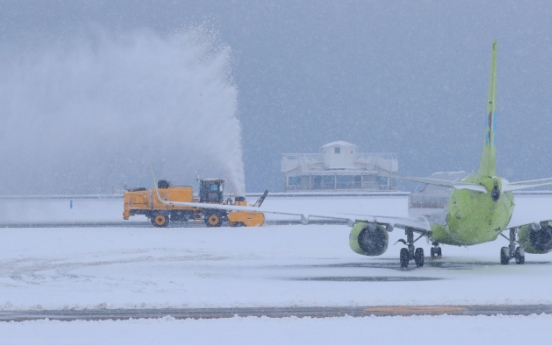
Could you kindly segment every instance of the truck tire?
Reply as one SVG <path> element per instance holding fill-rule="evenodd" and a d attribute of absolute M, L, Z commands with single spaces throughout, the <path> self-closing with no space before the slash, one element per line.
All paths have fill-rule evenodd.
<path fill-rule="evenodd" d="M 168 226 L 169 220 L 169 219 L 168 215 L 161 213 L 156 213 L 158 214 L 154 214 L 151 219 L 153 225 L 157 227 L 164 227 Z"/>
<path fill-rule="evenodd" d="M 222 223 L 222 219 L 221 218 L 218 214 L 214 213 L 210 213 L 212 214 L 206 214 L 205 217 L 204 221 L 207 227 L 220 227 Z"/>

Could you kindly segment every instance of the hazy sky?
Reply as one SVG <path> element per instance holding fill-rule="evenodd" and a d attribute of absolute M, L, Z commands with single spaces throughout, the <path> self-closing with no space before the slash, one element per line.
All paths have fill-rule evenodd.
<path fill-rule="evenodd" d="M 426 176 L 435 171 L 454 170 L 476 170 L 483 140 L 491 47 L 492 39 L 498 39 L 497 98 L 497 138 L 498 174 L 512 180 L 529 179 L 552 176 L 552 140 L 548 138 L 552 124 L 552 41 L 552 3 L 544 1 L 167 1 L 20 1 L 0 1 L 0 56 L 77 38 L 85 39 L 98 30 L 123 33 L 146 29 L 161 36 L 171 35 L 199 25 L 216 32 L 216 41 L 230 48 L 231 81 L 237 89 L 237 116 L 241 123 L 242 148 L 247 191 L 282 190 L 283 179 L 278 168 L 282 152 L 318 152 L 322 144 L 337 140 L 345 140 L 358 145 L 362 151 L 397 152 L 399 159 L 399 174 Z"/>

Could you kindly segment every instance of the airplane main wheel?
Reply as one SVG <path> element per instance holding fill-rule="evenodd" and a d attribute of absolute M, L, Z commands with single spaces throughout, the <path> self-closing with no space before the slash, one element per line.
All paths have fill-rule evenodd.
<path fill-rule="evenodd" d="M 509 249 L 508 247 L 502 247 L 500 253 L 500 260 L 502 265 L 508 265 L 510 260 Z"/>
<path fill-rule="evenodd" d="M 169 218 L 167 215 L 163 214 L 156 214 L 152 219 L 152 224 L 157 227 L 165 227 L 167 226 L 169 222 Z"/>
<path fill-rule="evenodd" d="M 400 252 L 400 262 L 401 268 L 407 268 L 409 264 L 410 258 L 410 254 L 407 248 L 402 248 Z"/>
<path fill-rule="evenodd" d="M 436 247 L 436 253 L 437 257 L 442 257 L 442 254 L 441 247 Z"/>
<path fill-rule="evenodd" d="M 418 248 L 415 250 L 414 259 L 417 267 L 423 267 L 424 263 L 424 252 L 423 248 Z"/>
<path fill-rule="evenodd" d="M 430 255 L 431 259 L 433 259 L 437 256 L 437 252 L 436 247 L 431 247 L 430 250 Z"/>
<path fill-rule="evenodd" d="M 515 252 L 514 259 L 515 257 L 516 264 L 524 264 L 525 262 L 525 256 L 524 249 L 521 247 L 517 247 Z"/>

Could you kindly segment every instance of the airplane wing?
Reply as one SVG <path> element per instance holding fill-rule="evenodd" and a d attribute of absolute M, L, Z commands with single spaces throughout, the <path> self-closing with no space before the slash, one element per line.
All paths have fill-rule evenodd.
<path fill-rule="evenodd" d="M 522 226 L 534 224 L 539 224 L 549 222 L 547 223 L 552 223 L 552 219 L 550 216 L 546 219 L 519 219 L 515 219 L 511 220 L 504 230 L 507 230 L 513 228 L 518 228 Z"/>
<path fill-rule="evenodd" d="M 511 191 L 541 186 L 548 185 L 552 184 L 552 178 L 548 178 L 544 179 L 530 180 L 515 182 L 509 182 L 504 186 L 502 187 L 503 191 Z"/>
<path fill-rule="evenodd" d="M 168 201 L 162 198 L 157 187 L 156 189 L 157 197 L 160 202 L 167 205 L 176 206 L 183 206 L 207 209 L 214 209 L 230 211 L 240 211 L 270 213 L 270 214 L 300 216 L 302 224 L 308 224 L 309 218 L 316 218 L 340 220 L 345 220 L 351 225 L 357 222 L 368 222 L 389 225 L 388 231 L 392 231 L 393 227 L 402 228 L 412 228 L 416 233 L 427 234 L 431 229 L 429 222 L 425 219 L 421 218 L 395 217 L 367 215 L 345 214 L 324 214 L 320 215 L 308 213 L 283 211 L 279 210 L 271 210 L 259 207 L 268 193 L 267 190 L 259 200 L 259 206 L 256 207 L 257 203 L 253 206 L 241 206 L 201 203 Z M 152 167 L 152 175 L 155 186 L 155 175 Z"/>
<path fill-rule="evenodd" d="M 394 227 L 403 229 L 408 227 L 419 233 L 426 233 L 431 231 L 430 223 L 424 218 L 396 217 L 386 216 L 381 216 L 358 214 L 338 214 L 340 213 L 332 215 L 335 217 L 338 217 L 338 219 L 346 219 L 350 221 L 356 222 L 358 221 L 375 223 L 382 224 L 388 224 Z M 311 215 L 311 217 L 318 217 L 320 216 Z"/>
<path fill-rule="evenodd" d="M 300 217 L 303 224 L 308 224 L 309 219 L 314 218 L 340 220 L 344 220 L 351 224 L 360 221 L 391 225 L 390 232 L 393 227 L 402 228 L 408 227 L 419 233 L 426 233 L 431 230 L 429 222 L 422 218 L 418 219 L 414 218 L 367 215 L 353 214 L 342 214 L 338 213 L 332 214 L 318 214 L 299 212 L 293 212 L 277 210 L 270 210 L 262 207 L 246 206 L 240 206 L 213 204 L 188 202 L 180 202 L 164 200 L 156 188 L 158 200 L 164 204 L 174 206 L 182 206 L 198 208 L 231 211 L 240 211 L 269 213 L 271 214 L 296 216 Z"/>
<path fill-rule="evenodd" d="M 541 198 L 536 198 L 534 199 L 527 199 L 518 201 L 508 224 L 505 229 L 507 229 L 524 226 L 524 225 L 537 224 L 544 222 L 552 221 L 552 211 L 548 202 L 541 202 Z"/>
<path fill-rule="evenodd" d="M 539 203 L 535 203 L 524 209 L 519 208 L 523 205 L 517 205 L 506 228 L 507 229 L 533 224 L 538 224 L 542 222 L 552 221 L 552 213 L 547 204 Z M 502 187 L 503 191 L 513 191 L 528 188 L 552 184 L 552 178 L 548 178 L 544 179 L 530 180 L 515 182 L 504 182 Z"/>
<path fill-rule="evenodd" d="M 483 186 L 478 184 L 460 181 L 455 181 L 435 179 L 429 178 L 407 177 L 396 176 L 386 175 L 380 175 L 390 178 L 422 183 L 433 185 L 458 189 L 470 190 L 485 193 L 487 193 L 487 189 Z"/>

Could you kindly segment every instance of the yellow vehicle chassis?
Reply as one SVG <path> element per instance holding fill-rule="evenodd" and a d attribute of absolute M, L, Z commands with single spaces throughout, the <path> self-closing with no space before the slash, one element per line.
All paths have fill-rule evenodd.
<path fill-rule="evenodd" d="M 192 219 L 195 221 L 205 221 L 206 226 L 220 226 L 223 221 L 228 221 L 228 225 L 233 227 L 244 226 L 260 226 L 265 222 L 264 214 L 260 212 L 245 212 L 233 211 L 229 212 L 217 210 L 217 211 L 192 207 L 167 205 L 162 203 L 158 198 L 156 189 L 148 190 L 144 188 L 125 192 L 124 197 L 124 206 L 123 217 L 126 221 L 132 216 L 142 214 L 149 218 L 154 226 L 163 227 L 168 225 L 169 221 L 187 221 Z M 159 188 L 159 193 L 164 200 L 179 202 L 198 202 L 198 199 L 193 198 L 193 188 L 188 186 L 178 186 L 180 187 Z M 246 206 L 247 202 L 240 202 L 235 204 Z"/>

